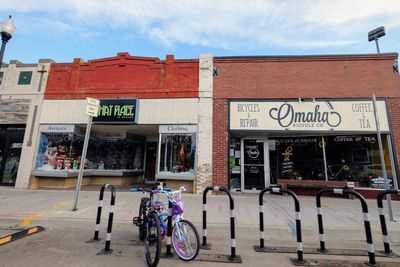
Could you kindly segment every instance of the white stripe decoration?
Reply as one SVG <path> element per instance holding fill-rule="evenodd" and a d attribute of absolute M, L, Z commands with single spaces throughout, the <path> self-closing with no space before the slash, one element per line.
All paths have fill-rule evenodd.
<path fill-rule="evenodd" d="M 235 239 L 231 239 L 231 247 L 236 247 L 236 243 Z"/>
<path fill-rule="evenodd" d="M 302 242 L 297 242 L 297 250 L 299 251 L 303 251 L 303 247 Z"/>
<path fill-rule="evenodd" d="M 263 239 L 264 239 L 264 231 L 260 231 L 260 238 Z"/>
<path fill-rule="evenodd" d="M 369 221 L 369 214 L 367 213 L 363 213 L 364 222 L 365 221 Z"/>
<path fill-rule="evenodd" d="M 110 241 L 111 239 L 111 233 L 107 233 L 106 237 L 106 241 Z"/>
<path fill-rule="evenodd" d="M 319 234 L 319 240 L 325 242 L 324 234 Z"/>
<path fill-rule="evenodd" d="M 203 229 L 203 236 L 207 236 L 207 229 Z"/>
<path fill-rule="evenodd" d="M 203 211 L 206 211 L 207 209 L 207 204 L 203 204 Z"/>
<path fill-rule="evenodd" d="M 263 213 L 264 211 L 264 209 L 262 205 L 260 205 L 259 208 L 259 212 Z"/>
<path fill-rule="evenodd" d="M 113 213 L 114 212 L 114 208 L 115 206 L 114 205 L 110 205 L 109 213 Z"/>
<path fill-rule="evenodd" d="M 343 194 L 343 189 L 333 189 L 335 194 Z"/>
<path fill-rule="evenodd" d="M 385 243 L 389 243 L 389 239 L 387 235 L 383 235 L 382 238 L 383 238 L 383 242 Z"/>
<path fill-rule="evenodd" d="M 172 208 L 170 209 L 168 209 L 168 216 L 172 216 Z"/>
<path fill-rule="evenodd" d="M 384 215 L 384 209 L 382 208 L 378 208 L 379 215 Z"/>
<path fill-rule="evenodd" d="M 280 192 L 280 188 L 274 187 L 272 189 L 273 192 L 279 193 Z"/>
<path fill-rule="evenodd" d="M 103 205 L 103 200 L 100 200 L 99 203 L 99 207 L 102 207 Z"/>
<path fill-rule="evenodd" d="M 230 210 L 230 217 L 233 218 L 235 217 L 235 212 L 232 208 L 232 210 Z"/>
<path fill-rule="evenodd" d="M 300 215 L 301 217 L 300 212 L 296 212 L 295 217 L 296 215 L 296 220 L 300 220 L 301 218 L 300 219 Z"/>
<path fill-rule="evenodd" d="M 218 186 L 214 186 L 213 190 L 215 191 L 219 191 L 220 187 Z"/>
<path fill-rule="evenodd" d="M 167 237 L 167 243 L 166 241 L 167 245 L 171 245 L 171 237 Z"/>
<path fill-rule="evenodd" d="M 100 229 L 100 224 L 96 224 L 95 227 L 95 231 L 99 231 Z"/>
<path fill-rule="evenodd" d="M 317 214 L 322 215 L 322 209 L 319 207 L 317 207 Z"/>
<path fill-rule="evenodd" d="M 373 244 L 369 244 L 368 242 L 368 252 L 373 253 L 374 253 L 374 245 Z"/>

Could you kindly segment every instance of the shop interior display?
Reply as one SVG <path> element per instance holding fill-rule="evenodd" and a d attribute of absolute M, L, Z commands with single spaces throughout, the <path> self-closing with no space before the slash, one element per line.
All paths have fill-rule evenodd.
<path fill-rule="evenodd" d="M 196 149 L 195 142 L 195 134 L 162 134 L 161 139 L 160 167 L 159 170 L 160 172 L 169 173 L 194 173 L 194 169 L 195 149 Z"/>
<path fill-rule="evenodd" d="M 119 139 L 103 139 L 94 137 L 90 139 L 84 168 L 92 170 L 134 170 L 139 171 L 143 170 L 144 161 L 144 157 L 143 153 L 145 144 L 145 138 L 129 136 L 127 138 Z M 81 154 L 83 147 L 84 138 L 80 135 L 71 133 L 66 134 L 62 133 L 42 133 L 41 135 L 38 154 L 36 162 L 36 169 L 44 171 L 73 171 L 79 169 L 81 161 Z"/>

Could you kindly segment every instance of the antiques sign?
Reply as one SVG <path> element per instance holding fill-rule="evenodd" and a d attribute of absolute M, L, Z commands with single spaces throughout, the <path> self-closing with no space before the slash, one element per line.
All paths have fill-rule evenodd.
<path fill-rule="evenodd" d="M 273 130 L 278 131 L 282 130 L 303 131 L 347 131 L 376 132 L 376 126 L 372 101 L 339 101 L 293 102 L 245 101 L 234 101 L 230 102 L 230 130 Z M 389 127 L 386 109 L 386 105 L 384 101 L 377 101 L 377 111 L 379 119 L 381 132 L 389 132 Z"/>
<path fill-rule="evenodd" d="M 100 99 L 100 105 L 98 113 L 98 117 L 93 117 L 93 123 L 119 124 L 133 124 L 137 123 L 138 101 L 137 99 Z"/>

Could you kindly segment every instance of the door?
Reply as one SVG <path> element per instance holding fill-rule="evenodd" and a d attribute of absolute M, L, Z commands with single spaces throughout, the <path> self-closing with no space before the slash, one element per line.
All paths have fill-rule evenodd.
<path fill-rule="evenodd" d="M 270 177 L 266 173 L 266 165 L 267 159 L 265 153 L 264 154 L 266 142 L 267 141 L 263 138 L 246 139 L 242 139 L 242 151 L 243 155 L 242 174 L 242 191 L 258 191 L 265 188 L 267 186 L 269 186 L 269 182 L 266 182 L 266 177 Z"/>
<path fill-rule="evenodd" d="M 157 143 L 155 142 L 149 142 L 148 144 L 147 142 L 146 157 L 146 161 L 145 172 L 144 177 L 146 182 L 155 182 L 155 178 L 157 153 Z"/>
<path fill-rule="evenodd" d="M 1 163 L 0 164 L 0 185 L 7 185 L 14 186 L 16 181 L 22 148 L 24 131 L 10 131 L 4 134 L 1 134 L 0 139 L 0 150 L 3 152 L 0 152 Z"/>

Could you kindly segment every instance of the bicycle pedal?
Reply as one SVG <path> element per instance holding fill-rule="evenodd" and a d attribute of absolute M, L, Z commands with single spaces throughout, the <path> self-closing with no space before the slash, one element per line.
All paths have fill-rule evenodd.
<path fill-rule="evenodd" d="M 140 226 L 141 225 L 141 221 L 139 217 L 134 217 L 133 220 L 133 224 L 137 226 Z"/>

